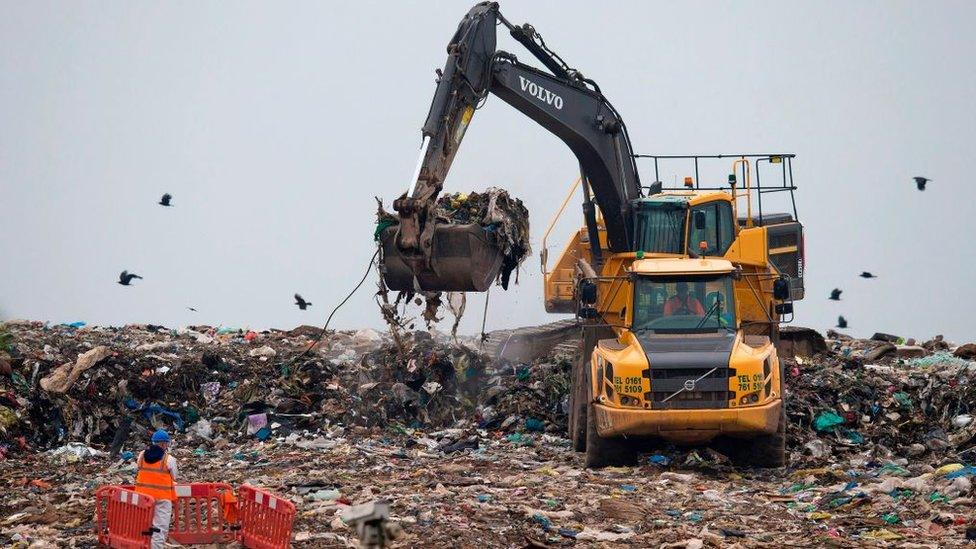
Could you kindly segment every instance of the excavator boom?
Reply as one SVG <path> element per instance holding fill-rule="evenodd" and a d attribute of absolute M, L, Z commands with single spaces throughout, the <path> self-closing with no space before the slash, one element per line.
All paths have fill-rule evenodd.
<path fill-rule="evenodd" d="M 603 215 L 610 250 L 625 251 L 632 249 L 630 205 L 640 194 L 640 185 L 629 139 L 623 121 L 595 83 L 569 67 L 545 45 L 540 36 L 531 25 L 514 26 L 501 15 L 496 2 L 483 2 L 473 7 L 462 20 L 448 46 L 448 60 L 439 75 L 437 86 L 422 133 L 423 140 L 417 167 L 407 192 L 393 203 L 400 223 L 383 233 L 383 272 L 387 285 L 394 290 L 458 291 L 484 291 L 497 275 L 502 263 L 498 244 L 476 226 L 442 226 L 434 221 L 433 211 L 456 152 L 478 106 L 492 93 L 561 139 L 577 156 L 587 195 L 591 192 Z M 513 36 L 550 70 L 546 72 L 520 63 L 514 55 L 496 49 L 496 26 L 505 25 Z M 591 203 L 587 222 L 596 235 L 596 220 Z"/>

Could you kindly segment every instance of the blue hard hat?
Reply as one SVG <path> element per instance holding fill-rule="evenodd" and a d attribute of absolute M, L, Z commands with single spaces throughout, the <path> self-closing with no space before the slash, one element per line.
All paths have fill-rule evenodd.
<path fill-rule="evenodd" d="M 170 442 L 170 438 L 168 434 L 165 430 L 159 429 L 152 435 L 151 442 L 156 443 L 162 442 L 166 443 Z"/>

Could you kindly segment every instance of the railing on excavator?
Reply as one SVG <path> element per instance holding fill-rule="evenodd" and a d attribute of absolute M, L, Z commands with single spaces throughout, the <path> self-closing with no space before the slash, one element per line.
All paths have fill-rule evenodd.
<path fill-rule="evenodd" d="M 745 198 L 747 206 L 746 224 L 757 223 L 761 225 L 765 224 L 762 197 L 766 194 L 788 192 L 792 211 L 792 219 L 798 221 L 794 192 L 796 187 L 793 180 L 792 163 L 795 154 L 789 153 L 694 155 L 667 155 L 635 154 L 634 159 L 647 159 L 653 161 L 654 173 L 654 184 L 642 187 L 642 192 L 649 192 L 655 187 L 664 190 L 701 190 L 734 191 L 736 199 Z M 736 176 L 728 181 L 736 182 L 734 189 L 730 184 L 712 186 L 702 186 L 701 173 L 705 163 L 710 168 L 715 165 L 712 161 L 732 161 L 731 170 L 725 173 Z M 660 177 L 663 166 L 684 163 L 688 169 L 693 169 L 694 178 L 686 177 L 683 185 L 666 186 Z M 778 176 L 773 178 L 780 184 L 763 185 L 761 177 L 763 164 L 772 167 L 778 165 Z M 752 195 L 756 196 L 758 216 L 755 220 L 752 216 Z M 753 165 L 755 169 L 755 185 L 752 184 Z"/>

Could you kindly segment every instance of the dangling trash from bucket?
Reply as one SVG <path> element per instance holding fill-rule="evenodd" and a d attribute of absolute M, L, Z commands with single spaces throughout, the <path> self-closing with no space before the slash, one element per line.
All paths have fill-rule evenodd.
<path fill-rule="evenodd" d="M 404 252 L 398 245 L 399 223 L 397 217 L 379 207 L 376 237 L 382 246 L 380 270 L 387 288 L 397 291 L 485 291 L 496 278 L 507 288 L 512 274 L 530 252 L 528 212 L 520 200 L 511 198 L 505 189 L 490 188 L 485 193 L 449 194 L 439 197 L 432 221 L 436 224 L 433 233 L 429 260 L 420 253 Z"/>

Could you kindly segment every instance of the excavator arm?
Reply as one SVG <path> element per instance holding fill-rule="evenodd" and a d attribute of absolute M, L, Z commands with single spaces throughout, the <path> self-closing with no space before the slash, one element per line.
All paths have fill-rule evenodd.
<path fill-rule="evenodd" d="M 630 213 L 631 201 L 640 195 L 640 185 L 626 128 L 618 113 L 602 94 L 596 84 L 568 66 L 550 50 L 530 25 L 514 26 L 501 16 L 496 2 L 483 2 L 473 7 L 463 19 L 448 46 L 448 60 L 439 75 L 436 89 L 422 133 L 423 139 L 420 156 L 408 191 L 393 203 L 400 219 L 395 246 L 403 263 L 414 272 L 415 285 L 421 271 L 432 269 L 435 258 L 434 241 L 437 228 L 433 220 L 433 210 L 455 155 L 476 110 L 489 94 L 494 94 L 561 139 L 577 157 L 584 180 L 586 197 L 592 194 L 603 215 L 609 247 L 613 251 L 626 251 L 632 248 Z M 546 72 L 521 63 L 514 55 L 496 49 L 496 26 L 505 25 L 512 35 L 552 72 Z M 440 283 L 428 276 L 422 290 L 465 291 L 449 282 Z M 591 203 L 589 212 L 583 204 L 592 237 L 596 235 L 596 222 Z"/>

